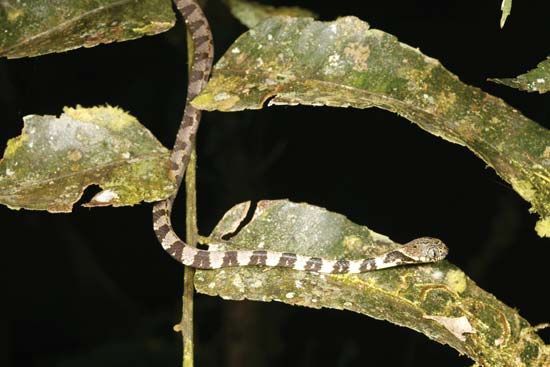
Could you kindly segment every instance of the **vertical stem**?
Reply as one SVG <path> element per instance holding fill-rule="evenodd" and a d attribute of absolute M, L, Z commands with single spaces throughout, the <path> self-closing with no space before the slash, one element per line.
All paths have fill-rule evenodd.
<path fill-rule="evenodd" d="M 184 274 L 182 317 L 180 324 L 183 341 L 183 367 L 193 367 L 194 362 L 193 357 L 194 356 L 193 325 L 194 285 L 193 280 L 196 269 L 189 267 L 184 267 Z M 196 151 L 193 149 L 187 169 L 185 178 L 186 196 L 186 240 L 189 245 L 196 246 L 198 232 L 196 222 Z"/>
<path fill-rule="evenodd" d="M 184 271 L 182 305 L 182 318 L 180 322 L 179 328 L 182 334 L 183 350 L 183 359 L 182 363 L 183 367 L 193 367 L 194 363 L 194 331 L 193 326 L 194 286 L 193 281 L 195 269 L 185 266 Z M 185 180 L 186 202 L 186 242 L 191 246 L 196 246 L 198 233 L 196 215 L 196 149 L 193 147 L 188 165 L 186 171 Z M 191 37 L 189 31 L 187 31 L 187 41 L 188 71 L 190 72 L 193 63 L 194 45 Z"/>

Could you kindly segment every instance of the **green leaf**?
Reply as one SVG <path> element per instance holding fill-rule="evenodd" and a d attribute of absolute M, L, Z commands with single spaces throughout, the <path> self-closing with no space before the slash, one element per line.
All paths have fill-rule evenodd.
<path fill-rule="evenodd" d="M 492 78 L 487 80 L 514 88 L 530 92 L 538 91 L 540 94 L 550 91 L 550 56 L 546 59 L 539 63 L 536 68 L 524 74 L 520 75 L 516 78 Z"/>
<path fill-rule="evenodd" d="M 269 19 L 242 35 L 216 64 L 213 76 L 204 91 L 192 102 L 198 109 L 232 111 L 262 108 L 267 100 L 269 105 L 294 105 L 299 104 L 362 108 L 377 107 L 394 112 L 408 119 L 432 134 L 467 147 L 488 164 L 524 198 L 532 204 L 532 210 L 542 215 L 536 229 L 541 236 L 550 236 L 550 132 L 526 117 L 500 99 L 463 83 L 436 60 L 424 55 L 418 50 L 400 42 L 393 36 L 379 30 L 369 28 L 368 24 L 354 17 L 344 17 L 332 22 L 322 22 L 304 18 L 277 17 Z M 345 124 L 340 124 L 338 128 L 345 129 Z"/>
<path fill-rule="evenodd" d="M 510 15 L 512 6 L 512 0 L 502 0 L 501 7 L 502 15 L 500 21 L 500 26 L 502 29 L 504 25 L 508 16 Z"/>
<path fill-rule="evenodd" d="M 275 16 L 281 16 L 283 15 L 297 17 L 306 17 L 317 18 L 317 14 L 309 10 L 298 7 L 284 7 L 286 6 L 276 7 L 267 5 L 252 1 L 242 0 L 224 0 L 230 9 L 231 13 L 243 24 L 249 28 L 251 28 L 268 18 Z"/>
<path fill-rule="evenodd" d="M 8 141 L 4 156 L 0 163 L 0 203 L 15 209 L 21 208 L 54 212 L 70 212 L 74 203 L 79 199 L 87 186 L 94 184 L 100 185 L 103 190 L 84 206 L 117 206 L 132 205 L 143 201 L 152 202 L 165 199 L 175 191 L 174 181 L 168 176 L 169 166 L 169 151 L 160 144 L 148 130 L 141 125 L 135 118 L 118 108 L 104 107 L 78 108 L 65 108 L 61 117 L 32 115 L 24 117 L 24 127 L 21 135 Z"/>
<path fill-rule="evenodd" d="M 128 40 L 163 32 L 172 27 L 176 21 L 171 6 L 171 1 L 163 0 L 99 0 L 95 1 L 73 0 L 8 0 L 0 2 L 0 57 L 17 58 L 65 51 L 81 47 L 92 47 L 102 43 Z"/>
<path fill-rule="evenodd" d="M 280 268 L 256 267 L 227 268 L 218 270 L 196 271 L 195 286 L 198 292 L 234 300 L 247 299 L 266 302 L 275 301 L 314 308 L 329 308 L 352 311 L 413 329 L 442 344 L 447 344 L 484 366 L 543 366 L 550 356 L 550 349 L 516 310 L 507 306 L 479 287 L 458 268 L 447 261 L 437 263 L 398 267 L 356 275 L 326 275 Z M 241 203 L 230 209 L 206 241 L 226 249 L 260 249 L 282 251 L 329 258 L 359 258 L 377 255 L 398 246 L 387 237 L 350 221 L 343 216 L 318 207 L 281 200 L 259 202 L 252 219 L 236 234 L 227 241 L 221 238 L 232 233 L 246 216 L 250 203 Z M 461 245 L 449 243 L 451 252 Z"/>

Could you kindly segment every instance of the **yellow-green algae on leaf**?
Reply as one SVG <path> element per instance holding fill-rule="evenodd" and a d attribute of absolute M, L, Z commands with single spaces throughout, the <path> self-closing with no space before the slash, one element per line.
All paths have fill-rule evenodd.
<path fill-rule="evenodd" d="M 276 7 L 252 1 L 242 0 L 224 0 L 233 15 L 243 24 L 249 28 L 252 28 L 262 21 L 270 17 L 283 15 L 297 17 L 306 17 L 317 18 L 317 15 L 313 12 L 307 9 L 293 6 L 282 6 Z"/>
<path fill-rule="evenodd" d="M 517 191 L 532 204 L 532 210 L 541 216 L 541 221 L 549 220 L 550 214 L 550 131 L 524 116 L 500 99 L 463 83 L 434 59 L 422 54 L 419 50 L 399 42 L 394 36 L 376 29 L 370 29 L 368 24 L 355 17 L 343 17 L 331 22 L 321 22 L 306 18 L 274 17 L 267 20 L 245 33 L 232 45 L 215 66 L 213 76 L 205 89 L 193 102 L 197 108 L 209 110 L 232 111 L 263 108 L 266 101 L 271 105 L 294 105 L 299 104 L 362 108 L 377 107 L 394 112 L 408 119 L 432 134 L 467 147 L 489 165 L 508 183 L 521 182 L 523 187 L 529 187 L 530 195 Z"/>
<path fill-rule="evenodd" d="M 314 308 L 329 308 L 352 311 L 413 329 L 440 343 L 449 345 L 459 352 L 467 355 L 482 366 L 547 366 L 550 356 L 550 349 L 516 310 L 507 306 L 479 287 L 458 268 L 446 260 L 437 263 L 394 268 L 355 275 L 322 275 L 309 272 L 267 267 L 252 267 L 230 268 L 196 272 L 195 285 L 198 292 L 234 300 L 247 299 L 266 302 L 275 301 Z M 215 243 L 217 248 L 274 250 L 328 258 L 362 258 L 376 255 L 399 246 L 388 238 L 350 221 L 342 215 L 303 203 L 295 203 L 285 200 L 259 201 L 252 219 L 237 232 L 233 234 L 249 210 L 250 203 L 241 203 L 229 210 L 204 243 Z M 448 243 L 451 255 L 454 247 L 460 244 Z M 233 235 L 227 240 L 221 239 Z"/>
<path fill-rule="evenodd" d="M 65 51 L 81 47 L 92 47 L 100 44 L 133 39 L 166 31 L 174 25 L 175 17 L 169 0 L 98 0 L 94 1 L 72 0 L 18 0 L 16 1 L 0 1 L 0 57 L 17 58 Z"/>
<path fill-rule="evenodd" d="M 8 141 L 4 157 L 0 162 L 0 203 L 14 209 L 46 210 L 52 212 L 70 212 L 74 203 L 79 199 L 87 186 L 97 184 L 103 189 L 85 206 L 118 206 L 131 205 L 144 201 L 151 202 L 165 199 L 173 193 L 175 188 L 174 181 L 169 175 L 169 151 L 145 128 L 132 116 L 117 107 L 107 107 L 78 108 L 65 108 L 61 117 L 31 115 L 24 117 L 24 127 L 21 135 Z"/>
<path fill-rule="evenodd" d="M 550 57 L 546 57 L 548 58 L 539 63 L 536 68 L 524 74 L 522 74 L 515 78 L 491 78 L 490 81 L 508 86 L 514 88 L 530 92 L 534 92 L 545 93 L 550 91 Z"/>
<path fill-rule="evenodd" d="M 540 237 L 550 237 L 550 218 L 545 218 L 545 219 L 538 221 L 535 228 Z"/>

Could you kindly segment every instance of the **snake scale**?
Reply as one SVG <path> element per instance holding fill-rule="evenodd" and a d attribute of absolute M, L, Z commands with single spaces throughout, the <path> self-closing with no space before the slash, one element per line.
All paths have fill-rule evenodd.
<path fill-rule="evenodd" d="M 171 215 L 176 193 L 167 199 L 156 204 L 153 209 L 153 226 L 157 237 L 163 247 L 173 258 L 187 266 L 203 269 L 215 269 L 227 267 L 252 266 L 284 267 L 298 270 L 336 274 L 365 272 L 407 264 L 415 264 L 439 261 L 447 255 L 448 250 L 444 243 L 438 239 L 427 237 L 422 237 L 411 241 L 404 245 L 375 257 L 363 259 L 328 259 L 306 256 L 288 252 L 277 252 L 262 250 L 238 250 L 218 251 L 204 250 L 188 245 L 177 236 L 172 227 Z M 193 62 L 190 74 L 185 108 L 182 120 L 170 158 L 170 173 L 174 176 L 178 189 L 181 184 L 190 156 L 202 112 L 191 105 L 190 101 L 197 96 L 205 85 L 211 72 L 213 57 L 213 48 L 212 37 L 208 22 L 202 10 L 194 0 L 174 0 L 176 7 L 182 14 L 191 36 L 194 48 Z"/>

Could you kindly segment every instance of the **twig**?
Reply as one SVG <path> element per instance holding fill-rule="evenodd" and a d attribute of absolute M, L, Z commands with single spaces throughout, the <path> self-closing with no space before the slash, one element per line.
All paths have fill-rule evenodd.
<path fill-rule="evenodd" d="M 183 367 L 193 367 L 194 363 L 194 343 L 193 339 L 194 335 L 193 330 L 194 283 L 193 280 L 196 269 L 189 267 L 185 267 L 184 274 L 182 314 L 182 318 L 178 328 L 182 333 L 183 345 Z M 196 205 L 196 153 L 193 149 L 190 159 L 185 178 L 186 196 L 186 240 L 188 244 L 195 246 L 197 242 Z"/>
<path fill-rule="evenodd" d="M 182 305 L 182 318 L 179 325 L 179 328 L 182 334 L 183 350 L 183 358 L 182 363 L 183 367 L 194 367 L 194 341 L 193 324 L 194 288 L 193 281 L 195 270 L 190 267 L 185 267 L 184 271 Z M 193 148 L 186 172 L 185 180 L 186 198 L 186 242 L 192 246 L 196 246 L 198 233 L 196 217 L 196 150 Z M 190 72 L 192 66 L 194 50 L 194 45 L 191 37 L 189 31 L 187 31 L 187 39 L 188 71 Z"/>

